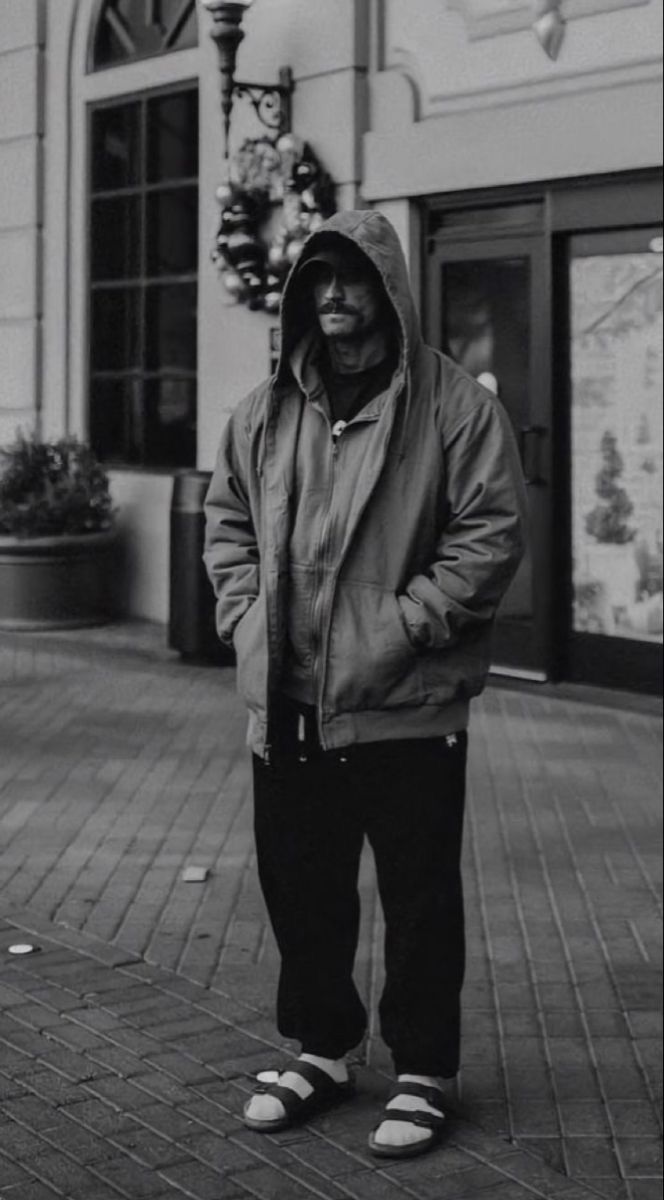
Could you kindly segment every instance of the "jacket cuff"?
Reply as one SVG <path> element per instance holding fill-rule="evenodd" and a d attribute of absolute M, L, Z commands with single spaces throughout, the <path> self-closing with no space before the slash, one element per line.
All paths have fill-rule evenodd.
<path fill-rule="evenodd" d="M 416 649 L 423 649 L 427 647 L 430 640 L 427 619 L 424 606 L 417 602 L 407 595 L 399 595 L 397 599 L 403 626 L 408 639 Z"/>

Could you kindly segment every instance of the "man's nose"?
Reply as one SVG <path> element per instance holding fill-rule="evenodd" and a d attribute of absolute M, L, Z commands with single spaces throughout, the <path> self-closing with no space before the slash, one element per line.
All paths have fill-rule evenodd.
<path fill-rule="evenodd" d="M 325 293 L 326 297 L 331 298 L 337 298 L 342 295 L 344 290 L 343 284 L 343 280 L 337 273 L 333 273 L 326 284 Z"/>

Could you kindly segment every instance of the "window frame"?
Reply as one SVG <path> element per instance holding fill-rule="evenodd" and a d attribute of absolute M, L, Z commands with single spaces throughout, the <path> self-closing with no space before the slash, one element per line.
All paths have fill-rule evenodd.
<path fill-rule="evenodd" d="M 197 400 L 198 394 L 198 348 L 196 344 L 196 366 L 192 369 L 187 368 L 146 370 L 145 365 L 146 294 L 148 285 L 195 284 L 197 291 L 197 309 L 200 268 L 200 231 L 197 245 L 199 249 L 195 271 L 175 275 L 151 276 L 145 271 L 146 231 L 143 205 L 140 219 L 141 257 L 141 273 L 131 279 L 121 278 L 102 281 L 92 281 L 92 211 L 94 200 L 134 195 L 140 198 L 174 187 L 196 187 L 197 210 L 200 214 L 200 85 L 198 77 L 189 77 L 158 85 L 119 91 L 88 99 L 85 105 L 85 178 L 84 189 L 85 219 L 84 226 L 85 248 L 85 294 L 84 326 L 85 330 L 83 375 L 84 383 L 84 416 L 86 436 L 90 437 L 93 378 L 109 380 L 139 380 L 142 386 L 148 381 L 170 377 L 194 382 Z M 148 102 L 160 96 L 170 96 L 187 91 L 195 92 L 198 100 L 199 170 L 197 176 L 149 183 L 145 181 L 126 188 L 93 190 L 94 157 L 92 142 L 92 125 L 95 113 L 103 109 L 137 102 L 141 107 L 140 121 L 143 127 L 142 147 L 144 155 L 147 148 L 145 133 Z M 94 370 L 92 361 L 93 297 L 96 290 L 120 288 L 136 287 L 139 292 L 140 353 L 141 365 L 139 369 L 113 370 Z M 196 466 L 196 451 L 193 464 L 153 464 L 100 455 L 105 466 L 112 470 L 144 474 L 172 475 L 174 471 Z M 165 55 L 154 56 L 155 61 L 163 62 Z M 119 66 L 113 72 L 124 72 L 127 68 Z"/>

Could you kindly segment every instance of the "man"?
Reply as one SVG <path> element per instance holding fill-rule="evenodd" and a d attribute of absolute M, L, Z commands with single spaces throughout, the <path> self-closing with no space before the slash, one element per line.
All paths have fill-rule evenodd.
<path fill-rule="evenodd" d="M 362 1039 L 367 1018 L 352 978 L 358 931 L 357 869 L 365 835 L 373 848 L 386 927 L 386 984 L 380 1004 L 381 1033 L 393 1056 L 397 1079 L 382 1120 L 368 1141 L 375 1155 L 396 1157 L 423 1153 L 439 1140 L 444 1120 L 441 1082 L 458 1071 L 464 940 L 460 861 L 469 698 L 481 691 L 488 667 L 492 618 L 523 552 L 523 497 L 520 469 L 507 419 L 497 400 L 448 359 L 424 344 L 396 231 L 378 211 L 338 213 L 309 238 L 283 290 L 281 356 L 275 375 L 238 406 L 225 430 L 207 501 L 206 565 L 218 599 L 218 633 L 236 646 L 238 687 L 249 708 L 249 743 L 254 753 L 255 829 L 260 880 L 282 959 L 277 1001 L 278 1030 L 301 1043 L 302 1053 L 287 1073 L 269 1073 L 245 1108 L 245 1124 L 262 1133 L 282 1129 L 347 1096 L 351 1088 L 344 1056 Z"/>

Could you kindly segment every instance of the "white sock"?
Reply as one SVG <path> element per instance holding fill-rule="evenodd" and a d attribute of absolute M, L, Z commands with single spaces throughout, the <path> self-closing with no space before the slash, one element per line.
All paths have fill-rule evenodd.
<path fill-rule="evenodd" d="M 252 1097 L 246 1109 L 246 1115 L 255 1120 L 264 1121 L 279 1119 L 285 1115 L 284 1106 L 278 1098 L 265 1094 L 259 1094 Z M 335 1060 L 304 1053 L 298 1057 L 298 1061 L 311 1063 L 327 1073 L 338 1083 L 344 1083 L 349 1079 L 345 1059 Z M 293 1070 L 279 1074 L 278 1072 L 262 1073 L 271 1077 L 266 1082 L 277 1082 L 282 1086 L 289 1087 L 304 1100 L 314 1091 L 311 1084 Z"/>
<path fill-rule="evenodd" d="M 431 1139 L 431 1129 L 401 1120 L 390 1120 L 387 1115 L 391 1108 L 413 1111 L 417 1110 L 441 1115 L 440 1110 L 431 1106 L 424 1100 L 415 1096 L 404 1094 L 397 1095 L 387 1103 L 384 1117 L 374 1135 L 374 1139 L 379 1145 L 400 1146 L 413 1144 Z M 440 1087 L 439 1080 L 434 1077 L 406 1074 L 397 1076 L 397 1082 L 413 1082 L 429 1087 Z"/>

